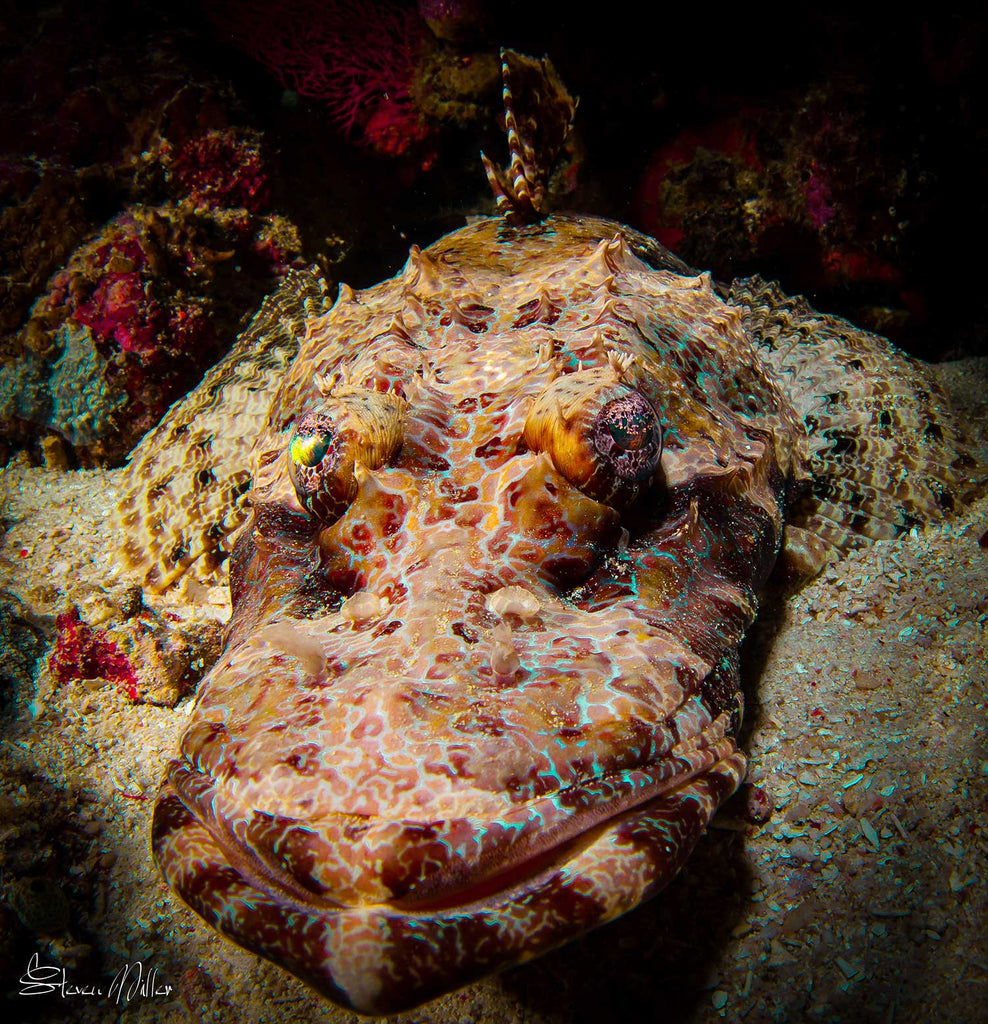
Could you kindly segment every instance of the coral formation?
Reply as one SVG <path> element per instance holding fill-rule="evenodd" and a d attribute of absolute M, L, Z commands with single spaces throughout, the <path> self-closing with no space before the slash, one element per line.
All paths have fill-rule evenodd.
<path fill-rule="evenodd" d="M 74 607 L 57 617 L 58 633 L 55 646 L 49 658 L 49 670 L 57 683 L 62 684 L 74 680 L 104 679 L 117 685 L 131 698 L 136 698 L 137 675 L 132 665 L 113 640 L 108 637 L 105 631 L 88 625 L 81 619 L 78 609 Z"/>
<path fill-rule="evenodd" d="M 465 125 L 481 123 L 490 119 L 492 109 L 500 91 L 500 71 L 497 55 L 492 52 L 477 52 L 458 54 L 445 48 L 431 47 L 424 55 L 417 68 L 417 73 L 411 87 L 413 100 L 417 108 L 429 118 L 437 122 Z"/>
<path fill-rule="evenodd" d="M 195 205 L 214 208 L 235 207 L 256 214 L 262 212 L 271 201 L 271 178 L 261 152 L 261 137 L 255 132 L 233 132 L 228 129 L 214 129 L 188 138 L 178 147 L 167 144 L 165 167 L 173 193 L 178 197 L 187 196 Z"/>
<path fill-rule="evenodd" d="M 251 215 L 245 208 L 223 208 L 206 202 L 241 186 L 237 181 L 198 187 L 198 196 L 155 207 L 136 206 L 112 219 L 95 238 L 78 249 L 65 268 L 54 275 L 45 294 L 36 304 L 25 327 L 26 350 L 20 361 L 0 369 L 0 419 L 11 433 L 28 434 L 32 428 L 50 428 L 65 438 L 83 463 L 118 462 L 222 352 L 216 324 L 231 316 L 227 298 L 242 272 L 253 279 L 277 280 L 301 246 L 295 228 L 278 218 Z"/>
<path fill-rule="evenodd" d="M 922 174 L 906 156 L 892 169 L 886 143 L 870 114 L 859 83 L 838 79 L 766 105 L 746 105 L 703 126 L 685 128 L 655 152 L 639 183 L 637 214 L 644 228 L 688 259 L 726 277 L 758 268 L 784 277 L 787 287 L 813 292 L 858 291 L 867 299 L 856 315 L 866 326 L 894 333 L 910 315 L 919 314 L 907 276 L 908 253 L 921 226 L 923 210 L 915 179 Z"/>
<path fill-rule="evenodd" d="M 411 88 L 426 32 L 424 23 L 415 10 L 403 8 L 386 0 L 362 0 L 352 3 L 297 0 L 275 5 L 256 0 L 240 4 L 222 0 L 211 6 L 212 16 L 220 31 L 271 71 L 286 89 L 321 102 L 346 134 L 384 155 L 396 156 L 428 138 L 433 129 L 424 121 L 411 100 Z"/>
<path fill-rule="evenodd" d="M 0 446 L 44 449 L 52 437 L 63 440 L 69 464 L 119 463 L 132 446 L 228 347 L 241 313 L 283 276 L 302 249 L 295 225 L 272 210 L 273 181 L 261 133 L 236 125 L 238 106 L 230 92 L 206 75 L 191 73 L 181 53 L 181 39 L 159 40 L 150 48 L 127 46 L 126 30 L 112 31 L 95 65 L 64 26 L 53 42 L 26 36 L 23 51 L 3 69 L 0 109 L 23 124 L 22 135 L 0 133 L 0 295 Z M 84 38 L 102 23 L 99 15 L 80 31 Z M 44 60 L 54 61 L 47 79 L 38 74 Z"/>

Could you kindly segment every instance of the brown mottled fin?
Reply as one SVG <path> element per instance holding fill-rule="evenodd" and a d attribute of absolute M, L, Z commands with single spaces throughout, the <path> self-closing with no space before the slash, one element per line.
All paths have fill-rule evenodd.
<path fill-rule="evenodd" d="M 511 163 L 503 170 L 499 169 L 482 153 L 482 160 L 499 209 L 509 223 L 533 223 L 545 217 L 549 175 L 571 129 L 577 102 L 567 91 L 548 58 L 539 60 L 506 49 L 501 51 L 505 118 Z"/>
<path fill-rule="evenodd" d="M 979 470 L 946 398 L 928 366 L 902 353 L 885 338 L 859 329 L 839 317 L 818 313 L 802 299 L 787 296 L 775 285 L 754 277 L 733 282 L 726 300 L 742 310 L 745 325 L 763 356 L 781 378 L 807 430 L 808 488 L 791 509 L 786 541 L 797 564 L 811 571 L 833 556 L 873 540 L 886 539 L 940 520 L 959 508 L 977 487 Z"/>
<path fill-rule="evenodd" d="M 257 436 L 266 426 L 271 397 L 296 352 L 306 319 L 326 311 L 330 304 L 325 281 L 312 269 L 290 271 L 282 285 L 265 300 L 248 326 L 238 337 L 229 353 L 207 373 L 200 385 L 185 398 L 174 404 L 157 427 L 150 431 L 132 451 L 121 484 L 121 495 L 114 518 L 125 541 L 122 554 L 129 567 L 140 572 L 144 586 L 160 592 L 181 578 L 214 583 L 213 573 L 230 550 L 229 537 L 245 520 L 251 449 Z"/>

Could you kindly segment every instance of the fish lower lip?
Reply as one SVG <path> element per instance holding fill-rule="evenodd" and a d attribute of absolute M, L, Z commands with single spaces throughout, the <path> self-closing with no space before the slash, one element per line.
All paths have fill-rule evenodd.
<path fill-rule="evenodd" d="M 468 876 L 460 878 L 445 872 L 417 884 L 406 894 L 388 901 L 387 906 L 411 915 L 454 909 L 478 908 L 490 902 L 502 903 L 540 886 L 604 833 L 616 828 L 621 819 L 646 812 L 650 803 L 660 803 L 737 752 L 733 742 L 728 741 L 723 748 L 712 750 L 710 759 L 692 771 L 644 784 L 626 799 L 610 805 L 604 814 L 596 808 L 574 815 L 567 823 L 524 855 L 495 865 L 480 877 L 473 870 Z"/>

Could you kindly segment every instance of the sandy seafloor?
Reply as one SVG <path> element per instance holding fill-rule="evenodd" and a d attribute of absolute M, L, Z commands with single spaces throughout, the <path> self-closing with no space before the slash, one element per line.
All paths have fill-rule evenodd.
<path fill-rule="evenodd" d="M 680 876 L 656 901 L 539 960 L 467 988 L 394 1020 L 451 1024 L 455 1022 L 778 1021 L 988 1022 L 988 549 L 988 500 L 982 499 L 946 526 L 872 546 L 829 568 L 796 594 L 770 596 L 745 652 L 749 706 L 743 741 L 751 756 L 750 777 L 772 807 L 766 821 L 752 824 L 737 801 L 724 809 Z M 192 697 L 172 708 L 132 703 L 114 686 L 97 679 L 56 685 L 42 657 L 33 673 L 15 619 L 4 673 L 23 676 L 4 697 L 0 751 L 0 960 L 6 1018 L 12 1021 L 353 1021 L 359 1018 L 320 999 L 294 979 L 216 936 L 169 892 L 151 863 L 147 836 L 157 782 L 190 717 Z M 14 467 L 2 473 L 5 532 L 0 550 L 0 583 L 22 603 L 15 612 L 54 641 L 55 614 L 77 603 L 86 622 L 113 628 L 132 599 L 107 521 L 120 473 Z M 40 963 L 64 967 L 68 984 L 101 984 L 124 968 L 172 994 L 22 996 L 18 980 L 35 951 Z M 985 448 L 988 360 L 942 367 L 941 374 Z M 38 878 L 54 929 L 20 924 L 10 909 Z M 188 620 L 226 615 L 226 594 L 217 587 L 191 604 L 174 595 L 163 603 Z M 748 789 L 748 809 L 762 794 Z"/>

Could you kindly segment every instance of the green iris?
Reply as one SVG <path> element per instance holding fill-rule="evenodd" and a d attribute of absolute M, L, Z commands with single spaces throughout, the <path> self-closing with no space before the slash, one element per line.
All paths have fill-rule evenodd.
<path fill-rule="evenodd" d="M 324 457 L 330 444 L 330 435 L 326 433 L 318 433 L 305 436 L 293 435 L 289 445 L 289 455 L 296 464 L 311 467 L 318 465 Z"/>

